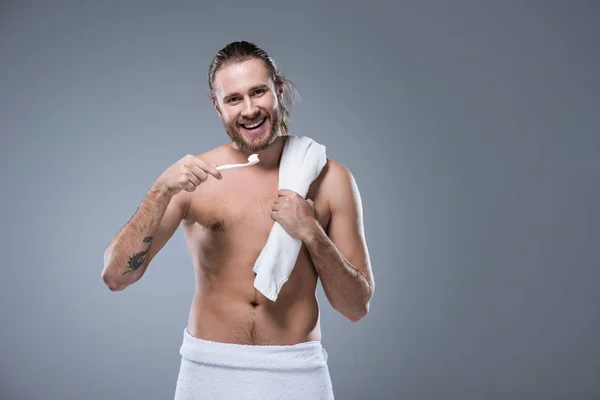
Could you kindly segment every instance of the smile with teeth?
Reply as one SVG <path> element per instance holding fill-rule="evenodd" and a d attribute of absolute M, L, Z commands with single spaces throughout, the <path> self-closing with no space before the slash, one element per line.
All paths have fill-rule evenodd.
<path fill-rule="evenodd" d="M 240 124 L 243 128 L 248 129 L 253 129 L 258 127 L 263 124 L 263 122 L 267 119 L 265 118 L 262 119 L 253 124 Z"/>

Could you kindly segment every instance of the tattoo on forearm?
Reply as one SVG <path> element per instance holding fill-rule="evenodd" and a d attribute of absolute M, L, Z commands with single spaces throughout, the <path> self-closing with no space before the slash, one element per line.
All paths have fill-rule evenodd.
<path fill-rule="evenodd" d="M 146 250 L 138 253 L 134 253 L 128 260 L 128 267 L 129 269 L 124 272 L 123 275 L 130 273 L 132 273 L 138 269 L 142 266 L 146 258 L 146 254 L 149 252 L 150 245 Z M 153 236 L 143 238 L 143 243 L 151 243 Z"/>

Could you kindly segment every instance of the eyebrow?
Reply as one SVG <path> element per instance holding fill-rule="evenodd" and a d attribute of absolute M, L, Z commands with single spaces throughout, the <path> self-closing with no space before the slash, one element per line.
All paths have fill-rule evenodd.
<path fill-rule="evenodd" d="M 249 88 L 249 91 L 252 92 L 258 89 L 268 89 L 268 85 L 264 84 L 258 84 L 260 85 L 256 85 Z M 223 99 L 223 101 L 226 101 L 231 98 L 239 95 L 240 94 L 236 92 L 226 95 Z"/>

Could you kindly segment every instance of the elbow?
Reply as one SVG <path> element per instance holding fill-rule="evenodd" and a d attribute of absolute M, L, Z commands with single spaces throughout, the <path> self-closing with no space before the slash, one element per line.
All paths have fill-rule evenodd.
<path fill-rule="evenodd" d="M 354 309 L 352 313 L 346 316 L 350 321 L 355 323 L 358 322 L 368 314 L 370 309 L 370 302 L 372 298 L 374 291 L 374 285 L 372 282 L 369 286 L 368 292 L 366 295 L 366 301 L 362 304 Z"/>
<path fill-rule="evenodd" d="M 123 291 L 127 286 L 108 282 L 110 283 L 106 283 L 107 286 L 110 291 L 115 292 L 119 291 Z"/>
<path fill-rule="evenodd" d="M 351 312 L 346 312 L 345 316 L 348 320 L 354 323 L 358 322 L 366 316 L 369 313 L 370 305 L 368 301 L 364 306 L 357 307 L 352 310 Z"/>
<path fill-rule="evenodd" d="M 363 303 L 358 306 L 353 308 L 351 312 L 346 314 L 346 316 L 350 321 L 355 323 L 358 322 L 368 314 L 370 309 L 370 302 L 372 298 L 374 291 L 374 284 L 372 283 L 368 286 L 368 290 L 366 294 L 364 303 Z"/>
<path fill-rule="evenodd" d="M 124 290 L 127 286 L 120 282 L 119 282 L 112 277 L 107 268 L 105 268 L 101 275 L 101 278 L 104 283 L 108 288 L 111 291 L 120 291 Z"/>
<path fill-rule="evenodd" d="M 105 259 L 104 268 L 101 274 L 101 279 L 110 291 L 122 291 L 137 281 L 141 278 L 149 262 L 146 262 L 136 270 L 127 270 L 123 273 L 123 268 L 118 266 L 121 264 L 117 259 L 114 260 L 108 259 L 105 254 Z"/>
<path fill-rule="evenodd" d="M 374 291 L 374 285 L 370 284 L 367 289 L 364 293 L 365 294 L 359 304 L 349 305 L 343 308 L 333 307 L 337 310 L 343 315 L 350 321 L 354 323 L 358 322 L 362 319 L 369 313 L 370 307 L 370 302 L 372 298 Z"/>
<path fill-rule="evenodd" d="M 114 263 L 112 259 L 111 260 L 112 254 L 108 249 L 104 253 L 104 267 L 101 274 L 101 278 L 104 283 L 110 291 L 120 291 L 124 289 L 121 283 L 117 281 L 114 273 L 115 269 L 113 265 Z"/>

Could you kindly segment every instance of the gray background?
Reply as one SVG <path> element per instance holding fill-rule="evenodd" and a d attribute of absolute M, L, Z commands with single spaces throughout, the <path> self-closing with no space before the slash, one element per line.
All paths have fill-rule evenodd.
<path fill-rule="evenodd" d="M 292 134 L 311 136 L 327 146 L 329 157 L 347 166 L 354 173 L 363 197 L 366 232 L 377 285 L 369 316 L 354 325 L 332 309 L 319 286 L 323 333 L 337 399 L 600 399 L 600 301 L 598 261 L 600 257 L 600 140 L 598 114 L 600 96 L 599 3 L 592 1 L 455 1 L 367 2 L 360 4 L 297 1 L 197 2 L 41 2 L 3 1 L 0 6 L 0 179 L 1 184 L 0 399 L 167 399 L 173 396 L 180 357 L 178 352 L 194 287 L 191 262 L 180 229 L 154 261 L 143 279 L 123 292 L 111 293 L 100 280 L 105 246 L 136 209 L 151 184 L 162 171 L 185 154 L 205 151 L 228 140 L 207 99 L 207 65 L 218 49 L 233 40 L 252 40 L 265 47 L 297 86 L 302 97 L 293 114 Z"/>

